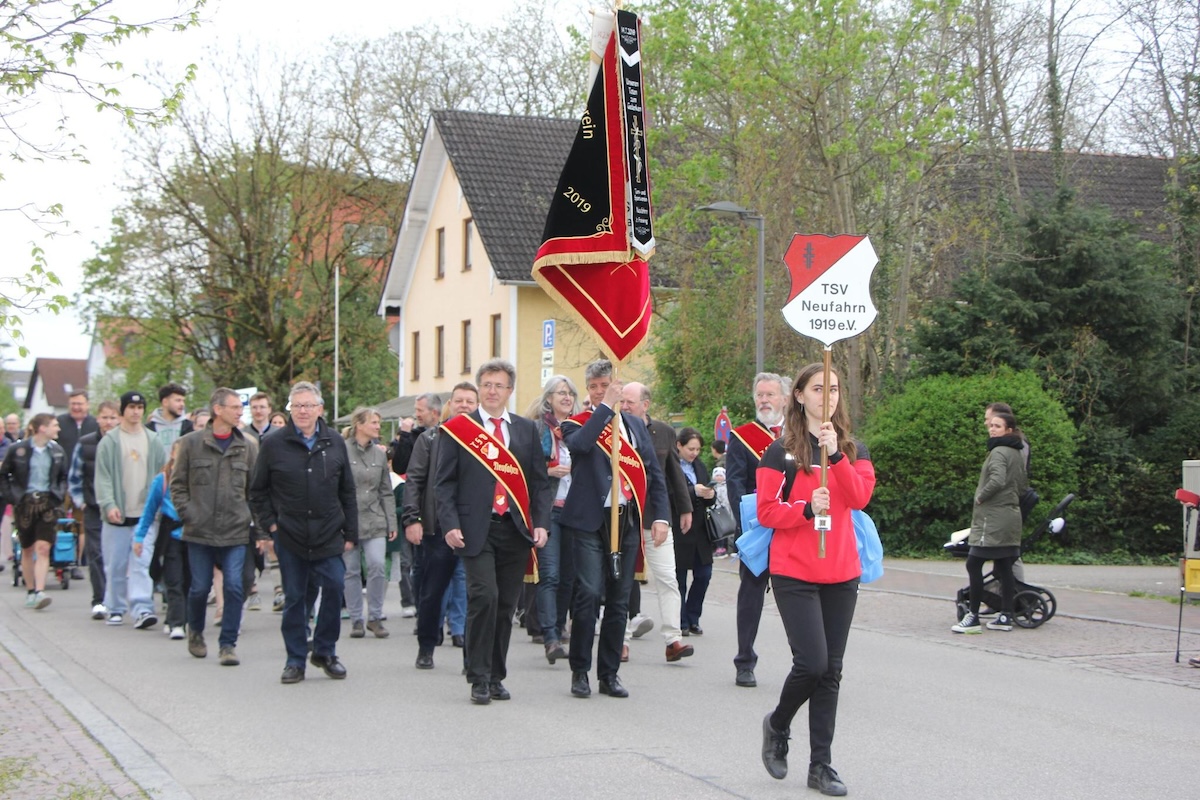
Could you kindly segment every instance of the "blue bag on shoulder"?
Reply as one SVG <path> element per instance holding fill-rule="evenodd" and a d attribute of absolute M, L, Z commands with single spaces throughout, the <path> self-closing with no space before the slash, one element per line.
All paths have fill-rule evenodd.
<path fill-rule="evenodd" d="M 853 509 L 851 513 L 854 525 L 862 573 L 860 583 L 870 583 L 882 577 L 884 571 L 882 562 L 883 556 L 883 547 L 875 524 L 871 518 L 865 511 Z"/>
<path fill-rule="evenodd" d="M 739 558 L 755 576 L 760 576 L 768 569 L 770 544 L 773 537 L 774 529 L 762 526 L 757 519 L 757 493 L 744 495 L 741 499 L 740 512 L 743 532 L 736 540 Z M 785 479 L 782 496 L 786 498 L 789 494 L 796 475 L 796 465 L 794 459 L 790 453 L 785 456 Z"/>

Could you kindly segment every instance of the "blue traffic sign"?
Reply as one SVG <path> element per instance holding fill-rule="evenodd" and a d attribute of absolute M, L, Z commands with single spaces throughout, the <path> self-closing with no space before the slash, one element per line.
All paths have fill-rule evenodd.
<path fill-rule="evenodd" d="M 543 322 L 543 340 L 542 345 L 544 349 L 553 349 L 555 344 L 556 320 L 550 319 Z"/>

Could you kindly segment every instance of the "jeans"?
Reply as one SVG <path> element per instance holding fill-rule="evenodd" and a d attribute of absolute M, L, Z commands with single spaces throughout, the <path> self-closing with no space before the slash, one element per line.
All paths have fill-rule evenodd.
<path fill-rule="evenodd" d="M 756 576 L 743 564 L 739 563 L 739 574 L 740 580 L 737 598 L 736 620 L 737 626 L 738 652 L 734 659 L 735 668 L 739 670 L 746 669 L 753 670 L 757 663 L 757 655 L 753 648 L 759 627 L 770 577 L 769 570 L 764 570 L 763 575 Z"/>
<path fill-rule="evenodd" d="M 443 596 L 442 609 L 442 615 L 446 619 L 451 635 L 464 635 L 467 609 L 467 599 L 465 567 L 460 558 L 456 564 L 450 583 Z"/>
<path fill-rule="evenodd" d="M 106 583 L 104 569 L 104 561 L 102 551 L 102 521 L 98 507 L 86 506 L 84 510 L 85 556 L 88 564 L 89 578 L 92 589 L 92 606 L 104 603 L 104 599 Z"/>
<path fill-rule="evenodd" d="M 307 626 L 308 606 L 315 591 L 319 589 L 321 595 L 313 638 L 313 656 L 330 658 L 336 654 L 336 646 L 340 633 L 340 618 L 345 578 L 345 566 L 341 554 L 310 561 L 288 550 L 276 534 L 275 547 L 279 563 L 285 600 L 281 624 L 281 631 L 287 653 L 286 666 L 293 666 L 303 669 L 307 652 Z"/>
<path fill-rule="evenodd" d="M 559 642 L 564 629 L 575 578 L 573 544 L 560 523 L 561 508 L 556 506 L 552 510 L 550 531 L 546 544 L 538 553 L 537 609 L 541 631 L 546 645 Z"/>
<path fill-rule="evenodd" d="M 223 599 L 224 605 L 219 642 L 220 647 L 232 647 L 236 645 L 242 617 L 244 594 L 242 583 L 236 578 L 242 574 L 246 550 L 244 545 L 218 547 L 188 541 L 188 562 L 191 574 L 191 584 L 188 591 L 188 627 L 192 634 L 202 634 L 205 627 L 208 595 L 212 587 L 214 566 L 220 565 L 223 576 Z"/>
<path fill-rule="evenodd" d="M 792 668 L 784 682 L 778 706 L 771 716 L 771 727 L 778 731 L 788 731 L 795 715 L 807 701 L 809 707 L 810 763 L 830 764 L 844 654 L 857 600 L 859 582 L 857 578 L 838 584 L 817 584 L 774 575 L 771 580 L 777 607 L 784 625 L 793 658 Z"/>
<path fill-rule="evenodd" d="M 520 533 L 511 518 L 507 516 L 502 520 L 491 523 L 483 549 L 475 556 L 463 556 L 467 585 L 466 657 L 468 682 L 473 684 L 500 682 L 507 677 L 506 660 L 511 636 L 514 613 L 521 591 L 531 545 Z"/>
<path fill-rule="evenodd" d="M 101 541 L 102 545 L 102 558 L 105 568 L 105 586 L 104 603 L 110 614 L 125 614 L 129 612 L 130 571 L 137 568 L 132 565 L 132 545 L 134 528 L 129 526 L 117 526 L 105 520 L 102 523 Z M 150 580 L 147 573 L 146 580 Z"/>
<path fill-rule="evenodd" d="M 622 519 L 625 528 L 621 537 L 621 575 L 619 581 L 612 578 L 610 566 L 610 538 L 607 525 L 593 532 L 567 528 L 572 539 L 576 573 L 575 590 L 572 606 L 572 626 L 569 651 L 569 662 L 573 672 L 588 672 L 591 668 L 595 626 L 600 604 L 605 608 L 596 656 L 598 678 L 604 680 L 615 676 L 619 670 L 622 645 L 627 622 L 628 600 L 633 580 L 640 530 L 625 514 Z"/>
<path fill-rule="evenodd" d="M 461 561 L 441 536 L 425 536 L 421 545 L 415 551 L 421 577 L 419 582 L 420 592 L 417 608 L 417 633 L 419 651 L 432 653 L 440 637 L 440 629 L 444 615 L 443 610 L 455 572 L 462 568 Z"/>
<path fill-rule="evenodd" d="M 401 544 L 400 555 L 401 569 L 398 581 L 401 594 L 401 606 L 407 608 L 416 606 L 416 599 L 413 587 L 412 573 L 414 558 L 414 549 L 412 544 L 406 540 Z"/>
<path fill-rule="evenodd" d="M 673 538 L 674 534 L 669 532 L 664 542 L 655 548 L 651 530 L 644 530 L 643 535 L 646 569 L 650 584 L 654 585 L 657 593 L 661 622 L 660 628 L 667 646 L 681 640 L 681 610 L 682 606 L 681 583 L 677 573 Z M 625 639 L 627 643 L 632 637 L 632 631 L 627 627 Z"/>
<path fill-rule="evenodd" d="M 685 628 L 692 626 L 698 626 L 702 612 L 704 599 L 713 574 L 713 564 L 701 564 L 699 554 L 695 554 L 692 567 L 693 579 L 690 589 L 687 585 L 687 567 L 677 567 L 677 581 L 682 603 L 681 608 L 681 626 Z"/>
<path fill-rule="evenodd" d="M 359 541 L 357 546 L 342 555 L 346 571 L 344 583 L 345 602 L 351 621 L 363 621 L 362 581 L 362 558 L 365 554 L 367 569 L 367 620 L 376 621 L 381 618 L 383 605 L 387 588 L 386 565 L 385 561 L 387 540 L 384 536 Z"/>

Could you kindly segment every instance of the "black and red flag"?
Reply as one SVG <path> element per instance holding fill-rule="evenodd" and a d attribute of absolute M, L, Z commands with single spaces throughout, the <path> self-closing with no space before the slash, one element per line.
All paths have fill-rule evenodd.
<path fill-rule="evenodd" d="M 623 363 L 647 337 L 652 312 L 648 258 L 654 253 L 654 241 L 646 149 L 639 20 L 631 11 L 595 12 L 592 37 L 594 58 L 599 64 L 585 110 L 548 213 L 543 242 L 535 258 L 533 276 L 537 283 L 598 339 L 605 354 L 615 362 Z"/>

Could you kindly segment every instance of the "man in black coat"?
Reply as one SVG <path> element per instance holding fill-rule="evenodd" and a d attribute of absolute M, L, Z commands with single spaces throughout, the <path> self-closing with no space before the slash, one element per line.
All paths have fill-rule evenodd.
<path fill-rule="evenodd" d="M 99 430 L 98 422 L 90 413 L 90 403 L 87 391 L 79 390 L 70 394 L 68 400 L 68 412 L 57 417 L 60 428 L 56 441 L 63 449 L 68 458 L 72 457 L 76 445 L 81 437 Z"/>
<path fill-rule="evenodd" d="M 611 571 L 610 525 L 612 486 L 611 458 L 598 441 L 610 424 L 621 398 L 622 385 L 612 380 L 612 363 L 602 360 L 589 364 L 585 371 L 585 383 L 593 411 L 563 423 L 563 438 L 572 455 L 571 485 L 559 518 L 562 526 L 570 529 L 576 569 L 576 588 L 572 608 L 572 627 L 569 656 L 572 672 L 571 693 L 579 698 L 591 696 L 588 675 L 591 668 L 595 624 L 601 601 L 605 608 L 596 656 L 599 692 L 615 697 L 629 696 L 617 677 L 619 667 L 634 569 L 643 527 L 649 529 L 654 542 L 665 542 L 669 529 L 670 508 L 663 473 L 644 422 L 631 415 L 621 415 L 621 439 L 632 444 L 644 466 L 647 486 L 645 520 L 641 519 L 634 498 L 619 497 L 620 552 L 619 577 Z"/>
<path fill-rule="evenodd" d="M 291 416 L 289 424 L 263 439 L 255 466 L 249 498 L 260 531 L 273 536 L 286 598 L 281 626 L 288 657 L 280 682 L 297 684 L 305 678 L 306 633 L 308 610 L 305 598 L 310 585 L 321 590 L 322 597 L 314 632 L 311 662 L 332 678 L 343 679 L 347 674 L 335 651 L 339 634 L 345 570 L 341 554 L 357 545 L 358 517 L 355 485 L 345 441 L 322 421 L 323 401 L 318 389 L 310 382 L 299 382 L 292 387 L 289 397 Z"/>
<path fill-rule="evenodd" d="M 472 685 L 471 700 L 480 705 L 511 698 L 503 684 L 514 611 L 518 601 L 531 547 L 545 546 L 553 500 L 537 428 L 531 420 L 508 413 L 507 405 L 515 384 L 515 367 L 505 360 L 493 359 L 482 364 L 476 376 L 481 406 L 470 414 L 448 419 L 439 435 L 435 484 L 438 520 L 448 545 L 459 552 L 466 571 L 468 608 L 466 626 L 467 681 Z M 526 486 L 528 509 L 499 482 L 501 474 Z M 466 447 L 486 430 L 491 437 L 478 454 Z M 468 436 L 457 435 L 455 424 L 470 419 L 477 424 L 462 428 Z"/>

